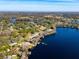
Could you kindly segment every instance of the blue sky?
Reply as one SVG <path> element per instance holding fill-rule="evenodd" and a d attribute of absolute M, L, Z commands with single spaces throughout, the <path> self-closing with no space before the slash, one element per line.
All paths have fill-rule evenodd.
<path fill-rule="evenodd" d="M 63 12 L 66 11 L 79 11 L 79 0 L 0 0 L 0 11 L 32 11 L 36 12 L 34 11 L 40 12 L 41 11 L 46 12 L 59 11 Z"/>

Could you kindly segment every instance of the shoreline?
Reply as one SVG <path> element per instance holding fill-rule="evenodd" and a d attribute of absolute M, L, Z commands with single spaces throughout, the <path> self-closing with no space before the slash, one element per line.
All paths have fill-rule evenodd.
<path fill-rule="evenodd" d="M 19 43 L 15 43 L 9 44 L 11 47 L 16 46 L 18 46 L 14 49 L 17 50 L 17 54 L 10 55 L 6 55 L 5 54 L 4 59 L 9 59 L 10 58 L 11 59 L 16 57 L 17 59 L 17 55 L 21 58 L 19 59 L 24 59 L 24 58 L 28 59 L 29 57 L 30 54 L 31 56 L 31 50 L 39 44 L 41 44 L 39 43 L 43 40 L 41 39 L 48 35 L 53 34 L 57 33 L 56 32 L 56 29 L 51 29 L 50 31 L 50 29 L 46 31 L 41 31 L 36 33 L 32 36 L 30 37 L 28 41 L 26 41 Z M 11 51 L 9 50 L 11 49 L 7 49 L 7 52 Z M 13 49 L 13 48 L 12 47 L 12 49 Z M 15 51 L 15 53 L 16 53 L 16 52 Z"/>
<path fill-rule="evenodd" d="M 18 45 L 22 48 L 18 48 L 22 50 L 20 54 L 19 54 L 21 57 L 21 59 L 25 59 L 24 58 L 28 59 L 29 57 L 30 54 L 31 56 L 31 50 L 37 46 L 39 43 L 40 45 L 40 43 L 44 37 L 48 35 L 55 34 L 56 32 L 56 28 L 51 30 L 39 32 L 38 35 L 35 36 L 29 39 L 29 41 L 25 41 L 20 44 L 19 45 L 18 43 L 13 45 L 13 46 L 18 44 Z M 56 27 L 59 28 L 72 28 L 70 27 Z M 10 55 L 6 56 L 6 57 L 10 58 L 9 57 L 15 56 L 17 55 L 8 56 Z M 4 59 L 6 59 L 5 57 Z M 75 28 L 74 27 L 74 29 L 75 29 Z M 22 53 L 22 51 L 23 51 L 23 52 Z"/>
<path fill-rule="evenodd" d="M 56 32 L 56 28 L 55 30 L 51 29 L 53 30 L 48 32 L 44 32 L 41 34 L 43 35 L 36 38 L 39 39 L 36 43 L 35 41 L 35 45 L 30 49 L 32 49 L 37 46 L 38 43 L 39 45 L 42 39 L 43 38 L 48 35 L 55 34 Z M 73 28 L 71 27 L 56 27 L 59 28 Z M 27 51 L 30 52 L 29 56 L 30 54 L 31 56 L 31 52 L 32 51 Z M 74 27 L 74 29 L 78 29 L 76 28 Z"/>
<path fill-rule="evenodd" d="M 45 36 L 49 35 L 57 33 L 56 32 L 56 30 L 51 29 L 53 30 L 48 32 L 44 32 L 41 34 L 43 35 L 36 38 L 39 39 L 36 43 L 35 41 L 36 44 L 32 49 L 38 45 L 38 43 L 39 45 L 41 41 Z M 30 52 L 31 52 L 31 51 L 30 50 Z"/>

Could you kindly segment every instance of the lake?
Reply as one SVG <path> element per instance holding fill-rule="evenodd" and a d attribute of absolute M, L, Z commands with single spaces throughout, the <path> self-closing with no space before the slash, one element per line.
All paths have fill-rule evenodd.
<path fill-rule="evenodd" d="M 57 28 L 56 32 L 57 30 L 56 34 L 49 35 L 44 37 L 41 43 L 35 47 L 32 51 L 32 53 L 29 57 L 29 59 L 79 59 L 79 30 L 70 28 Z"/>

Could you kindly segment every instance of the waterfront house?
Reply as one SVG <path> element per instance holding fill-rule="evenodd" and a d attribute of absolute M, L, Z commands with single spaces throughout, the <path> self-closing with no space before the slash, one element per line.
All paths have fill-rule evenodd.
<path fill-rule="evenodd" d="M 10 20 L 10 22 L 14 24 L 15 22 L 16 24 L 16 17 L 12 17 Z"/>
<path fill-rule="evenodd" d="M 11 34 L 11 31 L 7 30 L 3 31 L 0 31 L 0 36 L 7 36 Z"/>
<path fill-rule="evenodd" d="M 70 22 L 73 24 L 79 24 L 79 19 L 75 19 Z"/>
<path fill-rule="evenodd" d="M 32 22 L 34 20 L 32 18 L 28 17 L 20 17 L 15 20 L 18 22 Z"/>

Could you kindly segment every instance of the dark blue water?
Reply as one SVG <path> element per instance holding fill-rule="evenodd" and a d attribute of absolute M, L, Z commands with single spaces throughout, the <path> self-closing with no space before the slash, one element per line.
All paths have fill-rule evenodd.
<path fill-rule="evenodd" d="M 46 44 L 40 44 L 35 47 L 32 51 L 32 53 L 29 58 L 30 59 L 79 59 L 79 30 L 68 28 L 57 28 L 57 32 L 54 36 L 53 34 L 51 35 L 45 36 L 45 38 L 41 41 L 45 43 Z"/>

